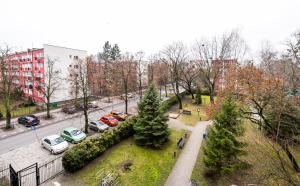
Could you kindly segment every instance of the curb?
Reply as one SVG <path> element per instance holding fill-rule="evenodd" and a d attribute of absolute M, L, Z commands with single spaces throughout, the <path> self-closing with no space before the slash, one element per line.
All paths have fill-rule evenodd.
<path fill-rule="evenodd" d="M 83 115 L 83 113 L 79 113 L 81 114 L 77 114 L 71 115 L 71 117 L 64 118 L 60 120 L 56 120 L 58 121 L 47 123 L 49 124 L 41 125 L 37 126 L 36 129 L 42 128 L 47 126 L 55 124 L 65 120 L 69 120 L 77 117 L 81 115 Z M 25 130 L 20 132 L 14 133 L 13 133 L 10 135 L 4 137 L 0 137 L 0 141 L 1 141 L 8 138 L 13 137 L 17 135 L 21 134 L 32 131 L 30 130 Z M 125 102 L 118 102 L 120 103 L 116 103 L 112 105 L 108 105 L 104 107 L 92 110 L 90 113 L 95 112 L 101 110 L 103 110 L 112 106 L 117 106 L 122 104 Z M 133 100 L 129 100 L 129 102 L 135 100 L 137 99 L 131 99 Z"/>

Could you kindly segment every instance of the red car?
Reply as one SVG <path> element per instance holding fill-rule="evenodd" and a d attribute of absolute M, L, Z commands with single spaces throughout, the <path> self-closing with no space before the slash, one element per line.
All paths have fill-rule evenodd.
<path fill-rule="evenodd" d="M 111 116 L 105 116 L 107 115 L 103 116 L 98 120 L 101 121 L 110 126 L 113 127 L 118 125 L 118 120 Z"/>

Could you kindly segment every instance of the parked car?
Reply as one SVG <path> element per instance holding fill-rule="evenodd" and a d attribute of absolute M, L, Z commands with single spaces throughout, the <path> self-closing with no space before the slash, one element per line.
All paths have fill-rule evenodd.
<path fill-rule="evenodd" d="M 80 130 L 76 128 L 72 127 L 67 127 L 69 128 L 65 128 L 61 133 L 61 137 L 65 139 L 65 140 L 70 142 L 73 143 L 78 143 L 82 141 L 86 138 L 86 134 Z"/>
<path fill-rule="evenodd" d="M 88 109 L 93 108 L 98 108 L 98 106 L 92 103 L 88 103 L 87 107 Z M 80 104 L 80 109 L 84 109 L 84 105 L 82 104 Z"/>
<path fill-rule="evenodd" d="M 109 115 L 104 115 L 106 116 L 103 116 L 98 120 L 101 121 L 110 126 L 113 127 L 118 125 L 118 120 L 113 117 Z"/>
<path fill-rule="evenodd" d="M 128 93 L 127 96 L 129 98 L 133 98 L 135 96 L 131 93 Z"/>
<path fill-rule="evenodd" d="M 71 106 L 73 107 L 66 107 L 62 108 L 62 112 L 69 114 L 74 114 L 77 110 L 75 106 Z"/>
<path fill-rule="evenodd" d="M 0 119 L 4 118 L 3 117 L 3 115 L 0 111 Z"/>
<path fill-rule="evenodd" d="M 127 96 L 128 100 L 130 98 L 134 98 L 134 94 L 132 93 L 128 93 Z M 125 99 L 125 95 L 127 94 L 122 94 L 121 97 L 121 99 Z"/>
<path fill-rule="evenodd" d="M 21 124 L 22 124 L 27 127 L 34 126 L 38 125 L 40 122 L 40 120 L 38 119 L 39 118 L 33 115 L 26 115 L 28 116 L 23 116 L 18 118 L 18 123 Z"/>
<path fill-rule="evenodd" d="M 65 141 L 61 136 L 57 135 L 52 135 L 42 138 L 42 143 L 41 143 L 43 147 L 51 152 L 51 154 L 56 154 L 61 153 L 66 150 L 67 150 L 69 146 L 68 142 Z"/>
<path fill-rule="evenodd" d="M 111 111 L 110 115 L 117 119 L 117 120 L 121 121 L 125 121 L 127 117 L 127 114 L 123 113 L 124 112 L 117 111 L 113 110 L 115 111 Z"/>
<path fill-rule="evenodd" d="M 88 125 L 89 125 L 89 128 L 98 132 L 104 132 L 104 131 L 109 129 L 109 126 L 101 121 L 90 121 Z"/>

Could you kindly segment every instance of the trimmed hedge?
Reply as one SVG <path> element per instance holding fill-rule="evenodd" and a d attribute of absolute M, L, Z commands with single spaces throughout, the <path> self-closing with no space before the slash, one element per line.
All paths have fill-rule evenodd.
<path fill-rule="evenodd" d="M 127 138 L 133 135 L 134 131 L 133 129 L 133 125 L 136 120 L 135 115 L 126 121 L 111 130 L 108 130 L 102 133 L 101 136 L 95 138 L 91 138 L 84 141 L 79 144 L 74 146 L 65 152 L 63 156 L 62 161 L 64 169 L 68 172 L 74 172 L 82 168 L 87 164 L 98 157 L 102 154 L 109 148 L 118 143 L 122 140 Z"/>

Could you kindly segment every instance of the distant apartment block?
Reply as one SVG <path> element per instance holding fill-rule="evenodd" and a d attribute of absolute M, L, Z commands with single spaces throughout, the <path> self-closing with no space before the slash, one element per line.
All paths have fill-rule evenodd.
<path fill-rule="evenodd" d="M 212 61 L 212 66 L 215 71 L 218 72 L 218 78 L 217 78 L 215 83 L 216 91 L 220 91 L 225 89 L 224 88 L 226 87 L 226 77 L 231 74 L 229 74 L 231 70 L 233 70 L 237 67 L 238 63 L 236 59 L 229 59 L 219 60 L 217 59 Z"/>
<path fill-rule="evenodd" d="M 56 60 L 55 65 L 55 69 L 61 71 L 60 77 L 61 77 L 59 90 L 55 91 L 51 99 L 51 102 L 59 102 L 68 100 L 72 99 L 70 92 L 70 87 L 69 83 L 67 79 L 69 75 L 69 69 L 74 61 L 74 60 L 83 59 L 87 56 L 87 52 L 83 50 L 74 49 L 45 44 L 44 43 L 43 48 L 36 49 L 38 48 L 29 49 L 26 51 L 13 53 L 8 56 L 9 72 L 12 78 L 13 86 L 20 88 L 24 92 L 24 96 L 28 98 L 31 97 L 34 101 L 39 102 L 43 102 L 45 99 L 38 89 L 38 87 L 44 87 L 45 83 L 47 80 L 47 76 L 44 75 L 47 73 L 47 69 L 45 66 L 46 60 L 50 59 L 52 60 Z"/>

